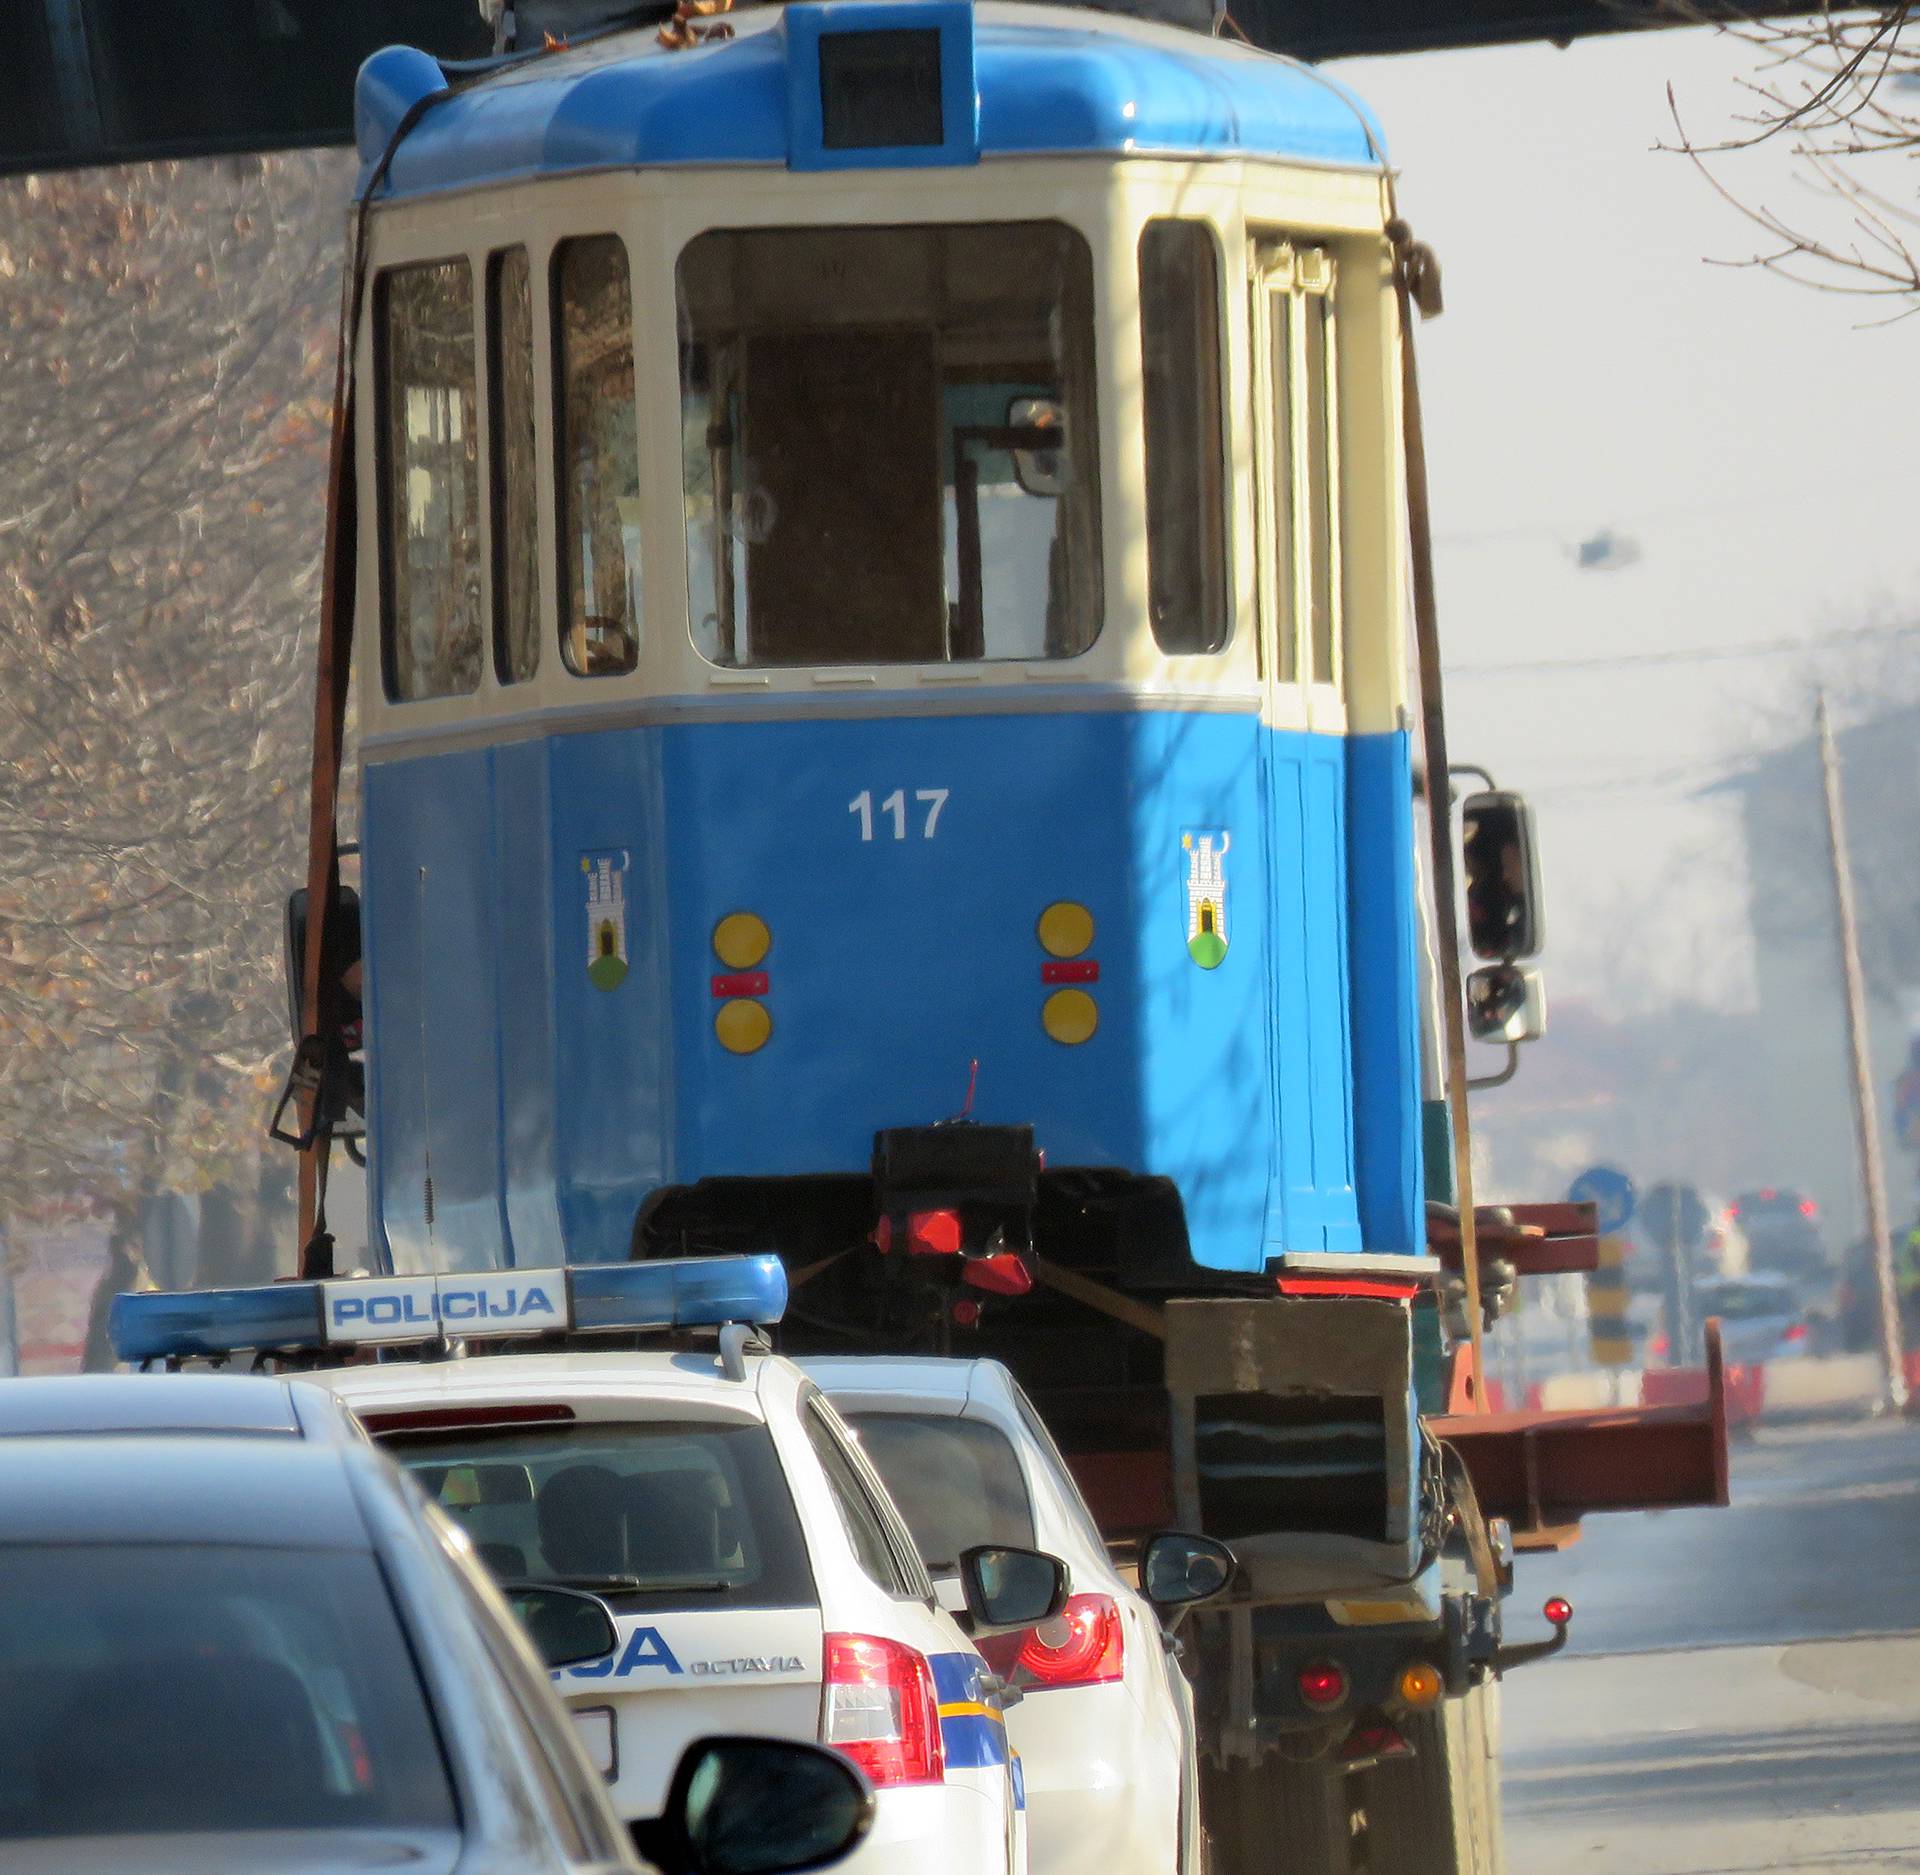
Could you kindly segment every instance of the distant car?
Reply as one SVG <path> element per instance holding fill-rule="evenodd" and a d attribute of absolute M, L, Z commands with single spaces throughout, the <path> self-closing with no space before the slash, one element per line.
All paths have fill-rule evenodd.
<path fill-rule="evenodd" d="M 855 1429 L 906 1520 L 937 1584 L 954 1584 L 958 1557 L 976 1543 L 1037 1547 L 1068 1561 L 1074 1592 L 1059 1616 L 1024 1631 L 980 1640 L 981 1652 L 1019 1698 L 1006 1720 L 1022 1766 L 1028 1806 L 1029 1856 L 1034 1875 L 1187 1875 L 1201 1866 L 1191 1689 L 1175 1660 L 1156 1607 L 1117 1571 L 1086 1504 L 1036 1411 L 1003 1364 L 990 1360 L 907 1357 L 808 1358 L 800 1361 Z M 1154 1559 L 1180 1545 L 1197 1574 L 1161 1588 L 1165 1603 L 1198 1601 L 1226 1587 L 1235 1563 L 1222 1546 L 1168 1532 Z"/>
<path fill-rule="evenodd" d="M 1739 1193 L 1726 1209 L 1748 1243 L 1748 1273 L 1780 1275 L 1806 1282 L 1831 1284 L 1835 1273 L 1819 1221 L 1818 1207 L 1814 1200 L 1799 1190 L 1765 1187 Z"/>
<path fill-rule="evenodd" d="M 457 1535 L 380 1454 L 359 1442 L 207 1436 L 12 1437 L 0 1443 L 0 1684 L 14 1690 L 0 1701 L 0 1861 L 12 1875 L 139 1869 L 143 1875 L 342 1875 L 401 1865 L 419 1875 L 605 1875 L 644 1867 L 550 1690 L 542 1662 Z M 817 1865 L 859 1837 L 870 1796 L 852 1768 L 808 1747 L 716 1739 L 689 1754 L 652 1847 L 665 1874 Z M 614 1639 L 609 1611 L 591 1596 L 545 1594 L 519 1610 L 555 1664 L 604 1655 Z M 710 1847 L 746 1835 L 759 1853 L 730 1862 Z M 785 1821 L 768 1813 L 768 1791 L 784 1799 Z"/>
<path fill-rule="evenodd" d="M 1796 1283 L 1781 1275 L 1756 1274 L 1697 1283 L 1693 1293 L 1694 1314 L 1699 1324 L 1714 1316 L 1721 1321 L 1723 1353 L 1728 1362 L 1751 1367 L 1813 1353 L 1811 1324 L 1801 1304 Z"/>
<path fill-rule="evenodd" d="M 293 1438 L 334 1443 L 365 1443 L 365 1431 L 329 1389 L 314 1383 L 271 1376 L 201 1373 L 48 1375 L 10 1379 L 0 1386 L 0 1437 L 17 1436 L 195 1433 Z"/>

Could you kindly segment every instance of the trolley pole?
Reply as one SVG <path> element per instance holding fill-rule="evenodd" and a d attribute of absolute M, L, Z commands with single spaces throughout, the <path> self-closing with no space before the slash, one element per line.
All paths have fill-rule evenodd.
<path fill-rule="evenodd" d="M 1839 766 L 1825 690 L 1819 692 L 1816 713 L 1852 1065 L 1854 1120 L 1869 1233 L 1874 1256 L 1886 1381 L 1882 1402 L 1896 1412 L 1907 1404 L 1900 1314 L 1895 1286 L 1876 1100 L 1874 1094 L 1852 874 L 1847 843 Z"/>

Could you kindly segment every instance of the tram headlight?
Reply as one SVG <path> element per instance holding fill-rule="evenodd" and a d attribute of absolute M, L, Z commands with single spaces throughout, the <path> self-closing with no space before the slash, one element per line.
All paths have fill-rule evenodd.
<path fill-rule="evenodd" d="M 723 1048 L 736 1055 L 748 1055 L 761 1049 L 771 1037 L 772 1017 L 764 1004 L 749 998 L 737 997 L 724 1002 L 714 1016 L 714 1033 Z"/>
<path fill-rule="evenodd" d="M 1084 905 L 1071 901 L 1057 901 L 1047 906 L 1037 921 L 1036 934 L 1041 945 L 1052 956 L 1063 959 L 1078 957 L 1088 950 L 1094 941 L 1095 927 L 1091 912 Z"/>
<path fill-rule="evenodd" d="M 1079 1045 L 1091 1039 L 1098 1027 L 1098 1007 L 1093 997 L 1083 989 L 1067 988 L 1056 991 L 1046 999 L 1042 1011 L 1043 1027 L 1050 1038 L 1064 1045 Z"/>
<path fill-rule="evenodd" d="M 712 934 L 712 945 L 716 955 L 731 972 L 753 970 L 766 958 L 771 946 L 771 933 L 766 923 L 752 912 L 736 911 L 720 919 Z"/>

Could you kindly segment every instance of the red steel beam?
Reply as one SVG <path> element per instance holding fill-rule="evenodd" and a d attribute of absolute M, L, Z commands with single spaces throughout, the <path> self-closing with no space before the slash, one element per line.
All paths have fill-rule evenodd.
<path fill-rule="evenodd" d="M 1563 1530 L 1588 1513 L 1724 1505 L 1728 1502 L 1727 1393 L 1718 1322 L 1707 1323 L 1706 1397 L 1698 1403 L 1648 1408 L 1448 1414 L 1427 1419 L 1429 1432 L 1457 1449 L 1471 1477 L 1484 1515 L 1508 1518 L 1518 1540 L 1533 1532 Z"/>

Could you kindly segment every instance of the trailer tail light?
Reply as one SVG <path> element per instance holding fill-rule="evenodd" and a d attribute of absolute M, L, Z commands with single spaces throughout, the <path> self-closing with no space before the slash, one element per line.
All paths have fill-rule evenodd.
<path fill-rule="evenodd" d="M 902 1643 L 879 1637 L 845 1633 L 826 1635 L 822 1740 L 852 1760 L 876 1787 L 937 1783 L 944 1779 L 944 1751 L 931 1666 L 923 1655 Z"/>
<path fill-rule="evenodd" d="M 1408 1663 L 1399 1676 L 1396 1689 L 1401 1702 L 1413 1710 L 1424 1710 L 1439 1704 L 1444 1692 L 1443 1676 L 1430 1664 L 1422 1660 Z"/>
<path fill-rule="evenodd" d="M 962 1267 L 963 1281 L 976 1288 L 999 1295 L 1015 1297 L 1029 1293 L 1034 1285 L 1033 1274 L 1017 1252 L 997 1252 L 986 1256 L 968 1260 Z"/>
<path fill-rule="evenodd" d="M 1114 1598 L 1103 1593 L 1082 1593 L 1071 1596 L 1058 1615 L 1034 1628 L 980 1639 L 976 1645 L 995 1673 L 1027 1692 L 1112 1682 L 1124 1677 L 1124 1622 Z"/>
<path fill-rule="evenodd" d="M 1316 1711 L 1331 1711 L 1345 1702 L 1349 1691 L 1347 1675 L 1337 1663 L 1329 1661 L 1310 1663 L 1297 1673 L 1297 1685 L 1302 1701 Z"/>

